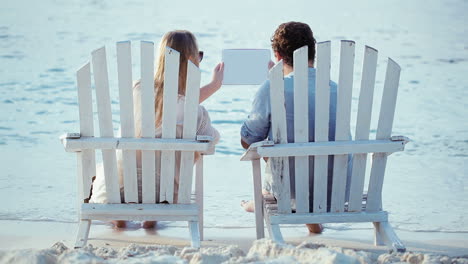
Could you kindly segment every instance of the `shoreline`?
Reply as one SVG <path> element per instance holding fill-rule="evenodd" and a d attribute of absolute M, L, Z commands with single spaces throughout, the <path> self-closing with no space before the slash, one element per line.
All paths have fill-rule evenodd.
<path fill-rule="evenodd" d="M 78 223 L 35 222 L 4 220 L 0 220 L 0 250 L 41 249 L 49 248 L 57 242 L 61 242 L 69 248 L 73 248 L 76 233 L 78 227 Z M 188 227 L 166 227 L 163 222 L 158 224 L 158 228 L 153 230 L 145 230 L 135 223 L 131 223 L 128 228 L 121 230 L 113 229 L 110 225 L 100 224 L 92 224 L 88 243 L 96 247 L 110 247 L 116 249 L 122 248 L 131 244 L 148 245 L 170 245 L 178 247 L 186 247 L 190 245 Z M 338 247 L 348 249 L 359 250 L 379 254 L 386 254 L 389 250 L 385 246 L 373 246 L 373 232 L 372 228 L 366 229 L 334 230 L 326 228 L 322 235 L 309 235 L 304 226 L 289 226 L 282 229 L 286 242 L 292 245 L 298 245 L 305 241 L 332 247 Z M 452 257 L 468 257 L 468 237 L 463 233 L 414 232 L 397 230 L 397 233 L 407 248 L 407 252 L 416 252 L 428 254 L 446 255 Z M 255 240 L 255 228 L 205 228 L 205 239 L 202 243 L 202 248 L 207 247 L 225 246 L 234 245 L 247 253 Z"/>

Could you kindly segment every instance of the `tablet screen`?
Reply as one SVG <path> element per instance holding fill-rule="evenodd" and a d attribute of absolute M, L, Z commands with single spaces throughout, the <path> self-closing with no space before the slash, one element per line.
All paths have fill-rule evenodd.
<path fill-rule="evenodd" d="M 257 85 L 262 83 L 268 78 L 268 64 L 271 59 L 270 50 L 266 49 L 224 49 L 222 52 L 222 59 L 224 63 L 224 72 L 223 85 Z"/>

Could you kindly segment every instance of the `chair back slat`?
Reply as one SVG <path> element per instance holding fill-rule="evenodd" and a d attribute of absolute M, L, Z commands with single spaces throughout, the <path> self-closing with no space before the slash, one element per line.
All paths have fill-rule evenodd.
<path fill-rule="evenodd" d="M 365 47 L 363 68 L 358 108 L 357 122 L 356 127 L 355 140 L 368 140 L 369 136 L 371 117 L 375 80 L 378 51 L 372 48 L 367 46 Z M 367 154 L 355 154 L 353 157 L 353 164 L 348 211 L 361 211 L 362 207 L 362 197 L 364 186 L 366 166 Z"/>
<path fill-rule="evenodd" d="M 155 96 L 154 91 L 154 44 L 151 42 L 143 41 L 140 43 L 141 63 L 141 79 L 140 83 L 141 89 L 141 138 L 155 138 L 155 133 L 155 107 L 154 100 Z M 155 151 L 141 151 L 142 191 L 142 203 L 156 203 L 156 182 Z"/>
<path fill-rule="evenodd" d="M 81 136 L 94 137 L 93 112 L 92 100 L 91 77 L 90 64 L 89 62 L 79 69 L 77 73 L 78 98 L 79 106 L 80 132 Z M 92 177 L 96 175 L 95 152 L 92 148 L 87 150 L 82 151 L 80 165 L 78 169 L 79 188 L 80 202 L 89 197 L 92 181 Z"/>
<path fill-rule="evenodd" d="M 376 139 L 389 139 L 391 136 L 392 129 L 397 96 L 401 69 L 400 69 L 399 65 L 389 58 L 387 66 L 384 88 L 381 104 L 378 126 L 377 130 Z M 374 153 L 372 161 L 372 166 L 368 190 L 368 194 L 366 207 L 366 211 L 377 211 L 381 209 L 382 199 L 382 195 L 381 197 L 384 175 L 387 158 L 387 153 Z"/>
<path fill-rule="evenodd" d="M 134 113 L 132 83 L 131 43 L 129 41 L 117 42 L 117 58 L 118 78 L 120 109 L 120 114 L 121 138 L 131 138 L 135 137 L 135 129 L 133 113 Z M 137 177 L 136 154 L 136 150 L 122 150 L 122 156 L 121 167 L 122 167 L 124 190 L 124 201 L 127 203 L 138 203 L 138 186 Z"/>
<path fill-rule="evenodd" d="M 337 102 L 335 141 L 346 140 L 350 140 L 350 127 L 351 105 L 353 81 L 355 50 L 355 45 L 354 41 L 341 41 L 340 62 Z M 348 154 L 342 155 L 335 155 L 334 158 L 333 174 L 332 191 L 330 212 L 343 212 L 344 210 L 348 165 Z"/>
<path fill-rule="evenodd" d="M 296 50 L 293 55 L 294 71 L 294 142 L 299 143 L 309 142 L 309 129 L 308 110 L 309 106 L 308 71 L 308 47 L 304 46 Z M 295 188 L 296 212 L 301 213 L 309 212 L 309 177 L 295 177 Z M 309 175 L 309 156 L 295 156 L 295 175 Z"/>
<path fill-rule="evenodd" d="M 195 139 L 196 135 L 198 115 L 198 111 L 200 88 L 201 73 L 197 66 L 195 66 L 190 60 L 187 66 L 187 76 L 185 98 L 184 114 L 183 135 L 183 139 Z M 178 196 L 178 203 L 190 203 L 191 193 L 192 190 L 193 168 L 195 153 L 191 151 L 181 151 L 180 168 L 180 174 Z"/>
<path fill-rule="evenodd" d="M 329 141 L 329 116 L 330 94 L 330 76 L 331 54 L 331 45 L 330 40 L 326 42 L 317 43 L 317 61 L 316 84 L 315 111 L 315 142 L 324 142 Z M 314 157 L 314 173 L 313 206 L 313 212 L 327 212 L 327 186 L 328 164 L 328 155 L 320 155 Z"/>
<path fill-rule="evenodd" d="M 398 90 L 401 69 L 399 65 L 391 59 L 389 58 L 388 62 L 384 87 L 379 118 L 378 126 L 376 135 L 376 139 L 389 139 L 391 136 L 393 123 Z"/>
<path fill-rule="evenodd" d="M 365 49 L 363 67 L 359 100 L 358 109 L 356 128 L 355 137 L 356 140 L 368 140 L 369 136 L 371 117 L 373 97 L 374 93 L 375 80 L 377 63 L 378 51 L 370 47 L 366 46 Z"/>
<path fill-rule="evenodd" d="M 97 106 L 99 123 L 100 135 L 102 137 L 114 137 L 112 121 L 112 116 L 110 99 L 107 67 L 106 54 L 105 48 L 103 47 L 92 52 L 92 60 L 96 93 Z M 102 150 L 104 171 L 104 174 L 108 203 L 121 203 L 119 183 L 117 176 L 117 165 L 116 154 L 114 150 Z"/>
<path fill-rule="evenodd" d="M 162 125 L 162 138 L 168 139 L 172 139 L 176 138 L 176 130 L 177 112 L 173 107 L 177 105 L 178 95 L 178 87 L 179 63 L 180 53 L 177 51 L 167 47 L 165 51 L 165 60 L 164 85 Z M 174 187 L 175 165 L 175 151 L 162 151 L 161 156 L 161 163 L 160 200 L 161 202 L 166 201 L 169 203 L 173 203 L 174 199 Z"/>
<path fill-rule="evenodd" d="M 273 141 L 276 143 L 287 143 L 286 108 L 285 110 L 283 68 L 283 62 L 279 61 L 269 72 L 270 88 L 271 118 L 271 125 Z M 272 183 L 273 191 L 277 199 L 279 213 L 291 213 L 291 203 L 289 167 L 289 159 L 286 157 L 272 158 L 269 160 L 272 176 Z"/>

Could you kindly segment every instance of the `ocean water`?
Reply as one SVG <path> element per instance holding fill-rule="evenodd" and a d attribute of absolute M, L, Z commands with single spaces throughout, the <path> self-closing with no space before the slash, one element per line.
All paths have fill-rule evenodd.
<path fill-rule="evenodd" d="M 175 29 L 189 29 L 197 36 L 200 49 L 206 51 L 202 65 L 202 83 L 210 82 L 212 68 L 220 61 L 222 48 L 270 48 L 270 37 L 280 23 L 292 20 L 306 22 L 311 26 L 318 41 L 332 40 L 332 79 L 336 80 L 340 39 L 356 40 L 356 60 L 361 61 L 365 44 L 379 49 L 379 55 L 375 98 L 381 98 L 387 56 L 393 58 L 402 68 L 399 93 L 393 134 L 409 136 L 412 141 L 403 153 L 393 154 L 389 159 L 384 187 L 384 208 L 391 212 L 390 219 L 398 230 L 442 232 L 468 232 L 466 212 L 468 205 L 468 114 L 467 110 L 468 88 L 468 44 L 467 23 L 468 2 L 462 0 L 428 1 L 331 1 L 315 2 L 303 0 L 285 5 L 285 1 L 146 1 L 140 0 L 114 1 L 107 0 L 33 1 L 5 1 L 0 9 L 0 198 L 0 220 L 76 222 L 76 156 L 64 151 L 58 139 L 61 133 L 79 131 L 75 77 L 76 70 L 90 59 L 90 51 L 103 46 L 107 47 L 113 102 L 114 128 L 118 128 L 119 120 L 115 62 L 115 41 L 132 40 L 134 57 L 134 78 L 139 76 L 138 48 L 140 39 L 157 43 L 165 32 Z M 206 226 L 226 228 L 254 227 L 253 214 L 244 213 L 239 206 L 240 200 L 252 198 L 252 187 L 249 164 L 238 161 L 243 151 L 239 144 L 239 128 L 248 114 L 252 98 L 257 86 L 226 86 L 204 103 L 210 114 L 214 125 L 222 134 L 216 155 L 208 158 L 206 164 Z M 354 104 L 358 97 L 361 67 L 359 61 L 355 69 Z M 358 226 L 341 224 L 330 228 L 361 228 Z M 376 128 L 375 115 L 371 127 Z M 353 119 L 357 115 L 353 107 Z"/>

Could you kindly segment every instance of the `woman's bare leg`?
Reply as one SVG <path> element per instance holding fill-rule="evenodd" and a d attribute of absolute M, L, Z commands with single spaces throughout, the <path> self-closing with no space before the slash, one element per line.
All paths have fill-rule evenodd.
<path fill-rule="evenodd" d="M 255 205 L 254 200 L 248 200 L 250 201 L 242 200 L 240 204 L 243 209 L 247 212 L 254 212 L 255 210 Z M 268 191 L 264 190 L 262 190 L 262 194 L 265 195 L 271 194 Z"/>
<path fill-rule="evenodd" d="M 155 228 L 156 224 L 156 221 L 144 221 L 142 227 L 146 229 L 151 229 Z"/>
<path fill-rule="evenodd" d="M 253 200 L 245 201 L 247 200 L 242 200 L 240 204 L 243 209 L 247 212 L 254 212 L 255 207 L 254 202 Z"/>

